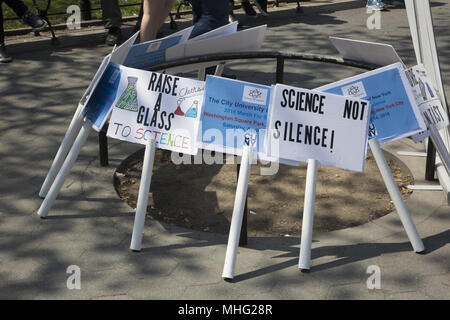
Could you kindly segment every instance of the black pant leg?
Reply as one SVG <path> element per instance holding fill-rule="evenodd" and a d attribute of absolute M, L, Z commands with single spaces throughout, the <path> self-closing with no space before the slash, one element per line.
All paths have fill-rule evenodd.
<path fill-rule="evenodd" d="M 18 17 L 22 17 L 24 14 L 28 9 L 28 8 L 24 3 L 23 1 L 19 0 L 3 0 L 3 2 L 7 4 L 10 8 L 11 7 Z"/>
<path fill-rule="evenodd" d="M 0 44 L 3 44 L 4 42 L 4 36 L 3 19 L 2 4 L 2 0 L 0 0 Z"/>

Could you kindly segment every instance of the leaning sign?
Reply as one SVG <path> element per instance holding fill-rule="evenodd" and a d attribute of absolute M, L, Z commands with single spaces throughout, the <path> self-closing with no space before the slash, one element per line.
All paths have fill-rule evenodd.
<path fill-rule="evenodd" d="M 113 109 L 107 134 L 110 137 L 130 142 L 145 144 L 149 138 L 154 140 L 158 148 L 190 154 L 197 154 L 196 141 L 204 89 L 204 82 L 160 73 L 144 71 L 117 65 L 109 65 L 117 71 L 112 72 L 109 82 L 117 83 L 117 93 L 114 98 Z"/>
<path fill-rule="evenodd" d="M 437 130 L 445 129 L 449 125 L 449 121 L 447 113 L 442 104 L 431 82 L 423 65 L 418 65 L 404 71 L 409 81 L 411 88 L 420 111 L 428 128 L 433 125 Z M 427 130 L 412 136 L 413 140 L 417 142 L 421 141 L 425 138 L 430 135 L 430 131 Z"/>
<path fill-rule="evenodd" d="M 241 155 L 245 140 L 251 140 L 250 143 L 258 153 L 262 152 L 269 106 L 271 88 L 267 86 L 246 82 L 228 79 L 212 76 L 208 76 L 206 80 L 206 88 L 204 96 L 204 106 L 201 117 L 202 127 L 199 136 L 199 143 L 203 149 L 218 151 L 230 154 Z"/>
<path fill-rule="evenodd" d="M 415 101 L 414 96 L 405 74 L 401 63 L 397 63 L 368 72 L 349 78 L 318 88 L 317 90 L 340 95 L 360 98 L 369 101 L 371 105 L 371 119 L 378 133 L 377 140 L 382 144 L 388 143 L 402 138 L 410 136 L 426 129 L 426 126 Z"/>
<path fill-rule="evenodd" d="M 269 120 L 268 138 L 270 142 L 269 155 L 275 157 L 304 162 L 310 159 L 318 160 L 320 164 L 357 171 L 363 171 L 364 167 L 367 146 L 368 122 L 370 111 L 370 104 L 366 101 L 355 98 L 342 97 L 337 95 L 303 89 L 277 84 L 273 91 L 273 103 Z M 273 148 L 277 143 L 280 148 Z"/>

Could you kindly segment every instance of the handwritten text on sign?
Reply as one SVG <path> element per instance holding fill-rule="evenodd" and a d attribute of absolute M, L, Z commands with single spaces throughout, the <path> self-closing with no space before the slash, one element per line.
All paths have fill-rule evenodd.
<path fill-rule="evenodd" d="M 204 89 L 204 82 L 158 73 L 139 70 L 120 66 L 121 72 L 121 78 L 107 134 L 111 137 L 131 142 L 145 144 L 148 139 L 153 138 L 159 148 L 190 154 L 196 154 L 196 141 Z"/>
<path fill-rule="evenodd" d="M 427 73 L 423 65 L 417 65 L 405 71 L 407 77 L 417 104 L 428 128 L 433 125 L 438 130 L 445 128 L 449 125 L 449 120 L 447 114 L 428 77 L 427 78 Z M 429 136 L 429 130 L 427 130 L 412 136 L 413 140 L 417 142 L 420 141 Z"/>
<path fill-rule="evenodd" d="M 306 161 L 310 159 L 316 159 L 322 164 L 361 172 L 364 168 L 367 144 L 368 122 L 370 114 L 370 104 L 366 101 L 354 98 L 347 98 L 335 95 L 277 84 L 273 92 L 274 96 L 269 123 L 270 156 L 296 161 Z M 278 140 L 279 149 L 275 150 L 272 146 L 276 145 L 273 140 Z"/>

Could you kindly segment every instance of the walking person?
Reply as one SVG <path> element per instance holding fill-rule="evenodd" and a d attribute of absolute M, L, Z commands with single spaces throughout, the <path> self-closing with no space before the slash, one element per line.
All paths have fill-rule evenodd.
<path fill-rule="evenodd" d="M 194 27 L 190 36 L 192 38 L 227 24 L 228 22 L 228 6 L 229 0 L 189 0 L 192 6 L 193 12 L 193 21 Z M 143 15 L 140 31 L 140 41 L 144 42 L 155 39 L 158 31 L 169 14 L 174 4 L 174 0 L 144 0 Z"/>
<path fill-rule="evenodd" d="M 154 40 L 160 27 L 162 26 L 165 20 L 169 14 L 174 4 L 175 0 L 144 0 L 143 5 L 143 13 L 141 25 L 140 30 L 140 41 L 143 42 Z"/>
<path fill-rule="evenodd" d="M 267 7 L 267 0 L 255 0 L 254 3 L 261 15 L 266 16 L 264 17 L 268 16 Z M 248 16 L 256 16 L 257 14 L 249 0 L 243 0 L 242 2 L 242 6 L 245 12 Z"/>
<path fill-rule="evenodd" d="M 121 40 L 122 40 L 121 27 L 122 16 L 118 0 L 101 0 L 102 16 L 102 20 L 104 21 L 104 25 L 108 32 L 105 42 L 108 45 L 112 46 L 120 44 Z"/>
<path fill-rule="evenodd" d="M 192 6 L 193 12 L 193 21 L 194 27 L 190 36 L 192 38 L 227 24 L 229 15 L 229 0 L 189 0 Z"/>
<path fill-rule="evenodd" d="M 3 17 L 2 4 L 3 2 L 10 7 L 15 13 L 19 17 L 28 25 L 32 28 L 33 31 L 40 31 L 47 27 L 47 22 L 39 17 L 32 13 L 24 3 L 20 0 L 0 0 L 0 62 L 4 63 L 13 61 L 12 60 L 11 56 L 7 53 L 5 45 L 5 39 L 3 23 Z"/>

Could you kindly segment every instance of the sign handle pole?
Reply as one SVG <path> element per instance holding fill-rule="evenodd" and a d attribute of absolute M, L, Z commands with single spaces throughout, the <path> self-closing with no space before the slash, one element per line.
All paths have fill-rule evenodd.
<path fill-rule="evenodd" d="M 398 189 L 398 187 L 393 177 L 389 167 L 383 154 L 379 142 L 374 138 L 369 140 L 370 147 L 387 189 L 398 213 L 401 221 L 409 239 L 415 252 L 418 253 L 424 252 L 425 248 L 407 208 Z"/>
<path fill-rule="evenodd" d="M 225 280 L 229 280 L 233 279 L 234 275 L 237 251 L 239 243 L 240 233 L 243 217 L 249 179 L 252 157 L 252 146 L 244 145 L 241 161 L 241 166 L 237 185 L 236 194 L 229 235 L 222 278 Z"/>
<path fill-rule="evenodd" d="M 79 153 L 87 138 L 90 132 L 92 125 L 89 121 L 86 121 L 82 127 L 76 139 L 61 168 L 56 177 L 54 182 L 51 186 L 37 213 L 42 219 L 46 217 L 64 182 L 69 172 L 77 158 Z"/>
<path fill-rule="evenodd" d="M 442 163 L 447 171 L 448 175 L 450 175 L 450 157 L 448 151 L 442 138 L 438 130 L 432 125 L 429 127 L 430 133 L 430 137 L 438 153 Z"/>
<path fill-rule="evenodd" d="M 204 67 L 200 67 L 198 70 L 198 80 L 204 81 L 205 80 L 206 72 L 206 68 Z"/>
<path fill-rule="evenodd" d="M 76 111 L 73 117 L 66 133 L 63 139 L 49 170 L 42 186 L 39 193 L 39 197 L 45 198 L 59 171 L 60 170 L 66 156 L 71 148 L 73 143 L 83 124 L 83 108 L 79 106 Z"/>
<path fill-rule="evenodd" d="M 130 248 L 132 251 L 137 252 L 141 251 L 142 238 L 144 229 L 146 212 L 147 212 L 148 195 L 150 188 L 152 174 L 153 170 L 156 147 L 156 141 L 152 138 L 147 141 L 144 157 L 141 177 L 141 181 L 139 190 L 137 206 L 136 210 L 133 230 Z"/>
<path fill-rule="evenodd" d="M 306 180 L 305 195 L 304 206 L 302 222 L 302 229 L 300 250 L 299 263 L 299 269 L 303 272 L 308 272 L 310 268 L 311 252 L 312 237 L 313 227 L 314 209 L 316 188 L 316 182 L 318 167 L 318 161 L 314 159 L 309 159 L 308 163 Z"/>
<path fill-rule="evenodd" d="M 222 74 L 224 70 L 225 64 L 225 62 L 223 62 L 219 63 L 216 67 L 215 74 L 213 75 L 218 76 L 222 76 Z"/>

